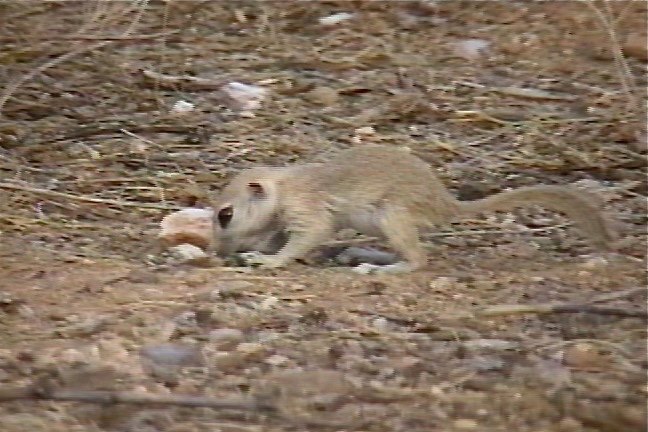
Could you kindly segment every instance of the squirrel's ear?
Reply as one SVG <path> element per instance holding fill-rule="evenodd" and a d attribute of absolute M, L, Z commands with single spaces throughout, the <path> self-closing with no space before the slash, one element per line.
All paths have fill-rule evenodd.
<path fill-rule="evenodd" d="M 262 198 L 266 196 L 266 192 L 264 187 L 258 182 L 249 182 L 247 186 L 252 195 L 253 196 L 257 198 Z"/>

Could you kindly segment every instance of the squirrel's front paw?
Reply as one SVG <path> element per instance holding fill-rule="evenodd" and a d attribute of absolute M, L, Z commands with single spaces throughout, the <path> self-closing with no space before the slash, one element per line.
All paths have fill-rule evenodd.
<path fill-rule="evenodd" d="M 384 274 L 397 274 L 408 273 L 412 271 L 412 266 L 404 262 L 397 262 L 397 263 L 386 265 L 379 265 L 368 263 L 363 263 L 358 265 L 351 270 L 356 273 L 365 275 Z"/>
<path fill-rule="evenodd" d="M 238 256 L 247 266 L 267 268 L 279 268 L 284 266 L 285 264 L 284 260 L 281 259 L 274 255 L 266 255 L 256 251 L 246 252 L 238 254 Z"/>

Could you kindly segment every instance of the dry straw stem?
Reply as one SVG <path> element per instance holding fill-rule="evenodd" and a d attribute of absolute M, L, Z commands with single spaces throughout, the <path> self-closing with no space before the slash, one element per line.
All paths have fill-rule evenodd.
<path fill-rule="evenodd" d="M 23 84 L 44 71 L 50 68 L 66 61 L 82 53 L 95 50 L 104 47 L 113 41 L 103 41 L 98 43 L 76 49 L 60 56 L 50 61 L 45 63 L 28 73 L 20 77 L 13 82 L 7 85 L 7 86 L 0 97 L 0 116 L 5 104 L 15 91 Z"/>
<path fill-rule="evenodd" d="M 179 210 L 181 207 L 150 203 L 140 203 L 128 201 L 106 199 L 68 194 L 66 193 L 20 185 L 4 182 L 0 182 L 0 189 L 4 189 L 22 191 L 47 196 L 61 198 L 69 200 L 100 204 L 112 205 L 119 207 L 129 207 L 144 208 L 166 210 Z"/>
<path fill-rule="evenodd" d="M 524 234 L 540 232 L 545 232 L 557 230 L 570 226 L 572 223 L 564 223 L 551 226 L 516 230 L 501 230 L 497 229 L 487 230 L 466 230 L 446 232 L 430 233 L 424 235 L 425 239 L 453 237 L 470 236 L 501 234 Z M 376 237 L 360 237 L 360 238 L 337 240 L 333 240 L 325 243 L 326 246 L 335 246 L 346 245 L 365 244 L 380 240 Z"/>
<path fill-rule="evenodd" d="M 608 17 L 604 14 L 602 10 L 596 6 L 594 0 L 589 0 L 585 2 L 595 14 L 600 21 L 603 27 L 607 33 L 611 44 L 611 48 L 617 68 L 619 72 L 619 76 L 623 90 L 628 98 L 628 107 L 631 111 L 635 109 L 642 113 L 642 102 L 633 94 L 633 90 L 636 86 L 631 72 L 626 59 L 622 51 L 620 43 L 618 39 L 616 30 Z M 612 15 L 608 0 L 603 0 L 608 15 Z"/>

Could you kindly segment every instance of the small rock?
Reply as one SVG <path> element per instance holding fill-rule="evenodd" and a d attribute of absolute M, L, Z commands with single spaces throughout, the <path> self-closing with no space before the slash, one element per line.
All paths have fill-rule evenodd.
<path fill-rule="evenodd" d="M 557 426 L 558 432 L 579 432 L 583 430 L 583 426 L 580 421 L 571 417 L 565 417 L 558 422 Z"/>
<path fill-rule="evenodd" d="M 200 248 L 191 244 L 184 243 L 170 248 L 171 253 L 183 263 L 194 264 L 200 264 L 204 263 L 209 260 L 209 256 Z"/>
<path fill-rule="evenodd" d="M 469 39 L 460 41 L 453 44 L 453 50 L 454 54 L 458 56 L 467 60 L 475 60 L 482 56 L 488 49 L 490 47 L 491 43 L 488 41 L 480 39 Z"/>
<path fill-rule="evenodd" d="M 319 23 L 322 25 L 329 26 L 334 25 L 352 18 L 356 15 L 355 14 L 346 12 L 339 12 L 341 13 L 336 13 L 328 16 L 319 18 Z"/>
<path fill-rule="evenodd" d="M 450 290 L 454 288 L 457 282 L 456 278 L 442 276 L 435 279 L 429 283 L 429 288 L 430 288 L 436 291 L 445 291 Z"/>
<path fill-rule="evenodd" d="M 506 364 L 501 358 L 494 356 L 476 356 L 476 357 L 465 360 L 465 365 L 472 370 L 481 372 L 501 370 L 505 368 Z"/>
<path fill-rule="evenodd" d="M 250 358 L 246 354 L 235 351 L 227 352 L 217 352 L 209 357 L 210 370 L 212 368 L 221 372 L 230 372 L 245 367 Z"/>
<path fill-rule="evenodd" d="M 123 343 L 116 339 L 101 339 L 97 341 L 96 345 L 102 358 L 109 358 L 115 360 L 126 360 L 130 357 L 129 353 L 124 346 Z"/>
<path fill-rule="evenodd" d="M 157 345 L 147 346 L 141 349 L 140 354 L 143 358 L 147 359 L 158 365 L 185 366 L 196 367 L 204 365 L 204 359 L 200 350 L 197 346 L 192 345 L 170 344 L 161 344 Z"/>
<path fill-rule="evenodd" d="M 160 279 L 159 275 L 152 271 L 147 269 L 134 269 L 127 274 L 127 280 L 132 283 L 149 284 L 154 284 L 158 283 Z"/>
<path fill-rule="evenodd" d="M 106 316 L 96 316 L 94 317 L 90 317 L 82 321 L 71 324 L 67 326 L 61 327 L 55 330 L 55 333 L 64 337 L 68 337 L 89 336 L 103 331 L 110 322 L 110 318 Z"/>
<path fill-rule="evenodd" d="M 375 129 L 371 126 L 367 126 L 359 128 L 358 128 L 354 131 L 356 135 L 373 135 L 376 133 Z"/>
<path fill-rule="evenodd" d="M 313 103 L 325 106 L 332 106 L 338 101 L 339 95 L 336 90 L 329 87 L 321 86 L 322 87 L 317 87 L 305 94 L 306 99 L 312 103 Z"/>
<path fill-rule="evenodd" d="M 60 357 L 60 361 L 64 363 L 87 363 L 89 360 L 89 356 L 76 349 L 70 348 L 61 352 Z"/>
<path fill-rule="evenodd" d="M 479 427 L 478 423 L 474 420 L 470 419 L 458 419 L 453 422 L 453 428 L 456 430 L 462 431 L 467 430 L 474 430 L 478 428 Z"/>
<path fill-rule="evenodd" d="M 218 281 L 216 287 L 210 294 L 210 301 L 216 301 L 222 299 L 220 298 L 237 297 L 243 295 L 246 291 L 250 291 L 254 288 L 254 284 L 252 282 L 241 280 L 226 280 L 222 281 Z"/>
<path fill-rule="evenodd" d="M 238 82 L 231 82 L 221 87 L 221 91 L 227 96 L 230 107 L 238 111 L 247 112 L 260 108 L 262 101 L 267 97 L 268 90 L 258 86 L 245 84 Z"/>
<path fill-rule="evenodd" d="M 11 293 L 5 292 L 0 291 L 0 311 L 8 313 L 14 313 L 19 312 L 20 305 L 24 305 L 25 301 L 20 299 L 15 298 Z"/>
<path fill-rule="evenodd" d="M 375 318 L 372 322 L 372 326 L 377 330 L 380 332 L 386 332 L 390 331 L 390 325 L 388 320 L 383 317 L 377 317 L 379 318 Z"/>
<path fill-rule="evenodd" d="M 30 306 L 23 304 L 24 305 L 19 305 L 17 311 L 19 316 L 26 319 L 33 319 L 36 315 L 35 311 Z"/>
<path fill-rule="evenodd" d="M 267 296 L 263 301 L 258 304 L 256 308 L 259 310 L 268 310 L 273 308 L 279 303 L 279 299 L 277 297 L 271 296 Z"/>
<path fill-rule="evenodd" d="M 215 345 L 217 349 L 221 350 L 225 350 L 232 349 L 242 341 L 244 336 L 240 330 L 231 328 L 222 328 L 220 329 L 215 329 L 209 332 L 209 340 Z"/>
<path fill-rule="evenodd" d="M 473 430 L 478 429 L 479 425 L 475 420 L 469 419 L 458 419 L 453 422 L 452 423 L 452 427 L 456 430 L 460 431 L 461 430 Z"/>
<path fill-rule="evenodd" d="M 274 366 L 279 366 L 286 363 L 290 361 L 290 359 L 286 357 L 281 355 L 276 354 L 271 356 L 264 360 L 265 363 Z"/>
<path fill-rule="evenodd" d="M 601 269 L 606 267 L 609 263 L 608 264 L 608 260 L 603 257 L 598 256 L 596 257 L 591 257 L 584 262 L 582 263 L 582 267 L 589 270 Z"/>
<path fill-rule="evenodd" d="M 266 349 L 262 344 L 256 343 L 242 343 L 237 346 L 237 351 L 243 353 L 247 355 L 255 355 L 261 353 L 265 353 Z"/>
<path fill-rule="evenodd" d="M 595 347 L 587 343 L 578 343 L 567 348 L 563 354 L 563 362 L 565 365 L 575 369 L 596 370 L 604 370 L 609 364 L 609 360 Z"/>
<path fill-rule="evenodd" d="M 171 109 L 171 113 L 176 114 L 184 114 L 189 113 L 195 110 L 195 105 L 192 103 L 182 100 L 180 100 L 175 103 Z"/>

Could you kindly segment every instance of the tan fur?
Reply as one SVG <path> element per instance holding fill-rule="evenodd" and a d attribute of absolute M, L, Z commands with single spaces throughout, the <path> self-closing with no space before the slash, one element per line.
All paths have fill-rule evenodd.
<path fill-rule="evenodd" d="M 362 233 L 386 239 L 405 261 L 396 267 L 402 270 L 413 270 L 425 264 L 426 256 L 419 239 L 419 229 L 445 223 L 461 216 L 495 210 L 508 210 L 522 205 L 535 204 L 566 214 L 598 247 L 610 247 L 614 237 L 593 197 L 583 191 L 563 186 L 544 186 L 526 187 L 496 194 L 481 200 L 462 202 L 453 197 L 424 161 L 400 149 L 381 146 L 366 146 L 341 152 L 326 163 L 298 165 L 280 168 L 255 168 L 241 172 L 221 193 L 215 206 L 215 233 L 221 254 L 251 250 L 274 254 L 256 256 L 256 262 L 269 267 L 279 267 L 301 257 L 330 238 L 339 229 L 352 228 Z M 223 226 L 219 222 L 219 211 L 232 211 L 231 221 Z"/>

